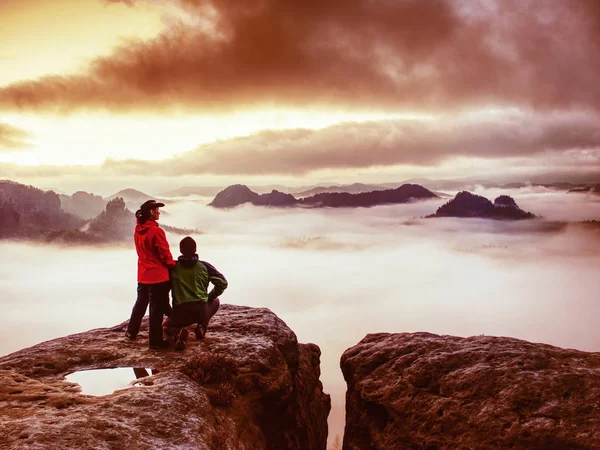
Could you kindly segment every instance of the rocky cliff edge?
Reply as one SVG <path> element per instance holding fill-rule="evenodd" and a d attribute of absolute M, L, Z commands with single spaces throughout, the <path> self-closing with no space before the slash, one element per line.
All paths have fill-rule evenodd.
<path fill-rule="evenodd" d="M 553 449 L 600 449 L 600 353 L 589 353 L 509 338 L 479 336 L 466 338 L 420 333 L 386 334 L 368 334 L 360 343 L 346 351 L 341 358 L 341 366 L 347 385 L 344 450 L 371 449 Z"/>
<path fill-rule="evenodd" d="M 191 448 L 213 450 L 236 449 L 325 449 L 330 398 L 323 391 L 320 377 L 320 350 L 315 344 L 298 344 L 296 335 L 270 310 L 225 305 L 213 319 L 205 339 L 197 342 L 192 333 L 186 351 L 148 349 L 146 320 L 136 341 L 124 341 L 125 323 L 110 329 L 98 329 L 49 341 L 0 358 L 0 432 L 5 448 L 52 449 Z M 98 397 L 82 394 L 79 385 L 65 381 L 65 375 L 76 371 L 120 367 L 152 368 L 153 375 L 139 377 L 137 385 Z"/>

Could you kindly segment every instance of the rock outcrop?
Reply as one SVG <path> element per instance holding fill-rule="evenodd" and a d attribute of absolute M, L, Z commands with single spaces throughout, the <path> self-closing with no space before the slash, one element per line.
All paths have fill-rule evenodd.
<path fill-rule="evenodd" d="M 346 424 L 344 442 L 344 450 L 385 449 L 595 449 L 600 448 L 600 353 L 590 353 L 508 338 L 482 336 L 466 338 L 420 333 L 386 334 L 368 334 L 360 343 L 346 351 L 341 358 L 341 367 L 348 386 L 346 398 Z"/>
<path fill-rule="evenodd" d="M 327 434 L 327 418 L 330 408 L 329 396 L 323 393 L 320 377 L 320 350 L 315 344 L 298 344 L 295 334 L 270 310 L 224 305 L 212 321 L 205 339 L 197 342 L 192 334 L 186 350 L 178 352 L 171 349 L 149 350 L 147 344 L 147 321 L 136 341 L 124 341 L 125 323 L 110 329 L 98 329 L 46 342 L 0 358 L 0 434 L 5 448 L 26 449 L 133 448 L 140 449 L 171 448 L 188 448 L 212 450 L 229 449 L 306 449 L 325 450 Z M 153 375 L 139 378 L 139 386 L 118 390 L 108 395 L 96 397 L 81 394 L 78 384 L 66 382 L 64 376 L 75 371 L 119 367 L 151 367 Z M 221 369 L 220 379 L 216 374 Z"/>
<path fill-rule="evenodd" d="M 136 225 L 136 219 L 134 213 L 127 208 L 124 199 L 117 197 L 109 201 L 106 205 L 105 210 L 82 227 L 80 232 L 88 242 L 109 243 L 125 242 L 126 241 L 130 242 Z M 201 230 L 180 228 L 171 226 L 161 223 L 159 226 L 167 232 L 180 235 L 201 234 Z M 61 239 L 67 242 L 77 242 L 71 234 L 68 234 Z"/>
<path fill-rule="evenodd" d="M 126 206 L 124 199 L 117 197 L 107 202 L 104 212 L 103 211 L 84 226 L 84 231 L 89 234 L 97 237 L 107 242 L 118 241 L 123 241 L 131 238 L 136 222 L 135 216 Z"/>
<path fill-rule="evenodd" d="M 257 198 L 253 199 L 251 203 L 257 206 L 264 206 L 281 207 L 292 206 L 296 204 L 297 202 L 296 198 L 293 195 L 276 190 L 272 190 L 270 193 L 260 194 Z"/>
<path fill-rule="evenodd" d="M 127 188 L 120 191 L 108 197 L 108 200 L 119 198 L 123 199 L 127 203 L 131 203 L 135 204 L 136 209 L 143 203 L 148 200 L 154 199 L 160 202 L 161 200 L 155 198 L 143 192 L 131 188 Z"/>
<path fill-rule="evenodd" d="M 248 203 L 258 206 L 265 206 L 282 207 L 295 205 L 298 201 L 292 195 L 281 192 L 277 190 L 273 190 L 269 193 L 259 194 L 253 191 L 245 185 L 232 185 L 223 190 L 216 195 L 214 199 L 209 205 L 218 208 L 229 208 Z"/>
<path fill-rule="evenodd" d="M 270 193 L 260 195 L 243 185 L 233 185 L 221 191 L 209 205 L 218 208 L 228 208 L 247 203 L 259 206 L 285 207 L 299 205 L 306 207 L 369 207 L 379 205 L 405 203 L 417 200 L 434 198 L 438 196 L 420 185 L 405 184 L 397 188 L 358 193 L 336 192 L 326 192 L 299 199 L 296 199 L 293 195 L 274 190 Z"/>
<path fill-rule="evenodd" d="M 301 199 L 301 204 L 316 207 L 369 207 L 378 205 L 406 203 L 417 200 L 421 200 L 437 198 L 437 195 L 422 186 L 414 184 L 405 184 L 397 188 L 352 194 L 350 193 L 323 193 Z"/>
<path fill-rule="evenodd" d="M 90 219 L 98 215 L 104 210 L 106 202 L 101 196 L 81 191 L 76 191 L 72 196 L 64 195 L 59 195 L 60 200 L 63 211 L 74 215 L 83 219 Z"/>
<path fill-rule="evenodd" d="M 519 209 L 519 208 L 515 200 L 511 197 L 507 195 L 501 195 L 494 200 L 494 204 L 493 205 L 495 208 L 502 207 L 512 208 Z"/>
<path fill-rule="evenodd" d="M 533 214 L 522 210 L 518 206 L 512 197 L 505 195 L 499 196 L 493 203 L 485 197 L 473 194 L 466 191 L 461 191 L 454 198 L 439 208 L 436 213 L 427 217 L 447 217 L 470 218 L 482 218 L 506 220 L 516 220 L 531 219 L 537 217 Z"/>
<path fill-rule="evenodd" d="M 170 202 L 160 198 L 154 197 L 148 194 L 135 189 L 130 188 L 126 188 L 108 197 L 107 200 L 112 200 L 118 198 L 120 198 L 124 200 L 126 204 L 126 207 L 132 211 L 137 211 L 141 205 L 148 200 L 154 199 L 158 202 L 169 204 Z M 166 211 L 162 213 L 166 215 Z"/>
<path fill-rule="evenodd" d="M 44 191 L 37 188 L 6 180 L 0 180 L 0 228 L 0 238 L 12 238 L 43 239 L 47 232 L 56 229 L 73 229 L 81 225 L 84 221 L 62 210 L 59 195 L 51 191 Z"/>
<path fill-rule="evenodd" d="M 574 188 L 568 191 L 568 193 L 583 193 L 600 195 L 600 183 L 589 185 L 588 185 L 584 187 Z"/>
<path fill-rule="evenodd" d="M 237 206 L 246 203 L 251 202 L 260 195 L 254 192 L 244 185 L 237 184 L 235 185 L 229 186 L 217 194 L 213 200 L 209 205 L 218 208 L 228 208 Z"/>
<path fill-rule="evenodd" d="M 378 185 L 358 183 L 352 183 L 354 184 L 346 185 L 319 186 L 293 193 L 298 198 L 311 196 L 323 193 L 361 193 L 388 189 L 390 188 L 383 185 Z"/>

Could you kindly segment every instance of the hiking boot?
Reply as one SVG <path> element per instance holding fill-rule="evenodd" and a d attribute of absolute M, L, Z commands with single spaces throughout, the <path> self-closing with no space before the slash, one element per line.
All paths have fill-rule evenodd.
<path fill-rule="evenodd" d="M 206 334 L 206 330 L 204 326 L 200 325 L 196 325 L 198 326 L 194 329 L 194 331 L 196 338 L 196 339 L 200 340 L 204 339 Z"/>
<path fill-rule="evenodd" d="M 168 344 L 174 347 L 175 347 L 177 341 L 177 337 L 180 331 L 180 329 L 172 333 L 167 333 L 166 332 Z"/>
<path fill-rule="evenodd" d="M 176 333 L 175 338 L 175 350 L 184 350 L 186 347 L 185 339 L 186 340 L 188 336 L 188 332 L 187 329 L 183 328 Z"/>
<path fill-rule="evenodd" d="M 127 340 L 131 340 L 131 341 L 136 339 L 136 336 L 132 334 L 128 331 L 125 333 L 125 337 Z"/>

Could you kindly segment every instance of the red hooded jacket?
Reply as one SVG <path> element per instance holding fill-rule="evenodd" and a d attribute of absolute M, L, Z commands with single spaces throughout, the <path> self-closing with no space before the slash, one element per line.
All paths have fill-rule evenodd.
<path fill-rule="evenodd" d="M 138 282 L 145 284 L 154 284 L 169 281 L 169 267 L 174 267 L 176 263 L 173 259 L 164 231 L 158 225 L 156 221 L 152 220 L 147 220 L 142 224 L 138 221 L 135 229 L 134 238 L 136 249 L 138 256 Z"/>

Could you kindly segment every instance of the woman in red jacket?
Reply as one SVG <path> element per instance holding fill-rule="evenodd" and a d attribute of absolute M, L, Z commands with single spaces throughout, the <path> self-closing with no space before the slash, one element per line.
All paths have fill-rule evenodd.
<path fill-rule="evenodd" d="M 165 346 L 162 329 L 163 314 L 169 312 L 169 293 L 170 289 L 169 268 L 174 267 L 176 263 L 173 259 L 164 231 L 159 227 L 157 222 L 160 216 L 159 208 L 165 205 L 154 200 L 150 200 L 141 205 L 140 209 L 136 212 L 137 224 L 135 229 L 134 238 L 138 259 L 138 276 L 137 299 L 132 311 L 126 334 L 128 339 L 135 339 L 139 331 L 142 319 L 149 305 L 150 309 L 149 318 L 149 348 L 161 348 Z"/>

